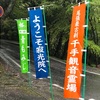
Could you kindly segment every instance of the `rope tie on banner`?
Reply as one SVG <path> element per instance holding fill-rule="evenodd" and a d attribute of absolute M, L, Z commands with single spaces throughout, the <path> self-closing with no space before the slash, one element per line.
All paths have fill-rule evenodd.
<path fill-rule="evenodd" d="M 87 52 L 88 39 L 88 24 L 89 20 L 88 22 L 89 10 L 89 0 L 85 0 L 85 4 L 87 4 L 86 18 L 86 25 L 82 26 L 86 28 L 85 32 L 86 34 L 85 35 L 86 43 L 85 41 L 85 46 L 84 51 L 85 49 L 84 56 L 84 69 L 83 76 L 84 74 L 83 83 L 82 94 L 82 98 L 85 98 L 85 92 L 86 80 L 86 76 L 85 78 L 86 74 L 86 62 L 87 54 L 86 50 Z"/>
<path fill-rule="evenodd" d="M 25 20 L 29 21 L 29 18 L 21 18 L 21 20 Z M 20 19 L 14 19 L 16 21 Z"/>
<path fill-rule="evenodd" d="M 30 59 L 26 60 L 29 61 L 30 61 Z"/>
<path fill-rule="evenodd" d="M 40 6 L 40 9 L 43 10 L 44 10 L 44 6 Z"/>
<path fill-rule="evenodd" d="M 31 9 L 41 8 L 39 9 L 43 10 L 44 9 L 44 5 L 40 6 L 38 6 L 32 7 L 28 7 L 28 11 Z M 51 4 L 49 5 L 45 5 L 45 7 L 50 7 L 54 5 L 55 4 Z"/>
<path fill-rule="evenodd" d="M 84 28 L 85 26 L 85 28 L 89 26 L 87 25 L 83 25 Z"/>
<path fill-rule="evenodd" d="M 36 7 L 34 7 L 34 10 L 36 10 Z"/>
<path fill-rule="evenodd" d="M 48 45 L 46 42 L 45 45 Z"/>
<path fill-rule="evenodd" d="M 43 28 L 46 28 L 46 26 L 43 26 Z"/>
<path fill-rule="evenodd" d="M 50 65 L 50 61 L 49 52 L 48 45 L 47 46 L 47 50 L 48 60 L 49 72 L 50 84 L 50 91 L 52 96 L 52 100 L 54 100 L 53 88 L 52 83 L 52 78 Z M 44 22 L 44 26 L 46 26 L 46 19 L 45 16 L 44 5 L 41 7 L 43 11 Z M 46 27 L 45 28 L 45 32 L 46 40 L 47 44 L 48 44 L 47 35 Z"/>
<path fill-rule="evenodd" d="M 85 49 L 80 50 L 83 52 L 87 52 L 87 50 Z"/>
<path fill-rule="evenodd" d="M 80 74 L 80 76 L 85 77 L 85 75 L 84 74 Z"/>
<path fill-rule="evenodd" d="M 27 48 L 30 48 L 28 45 Z"/>
<path fill-rule="evenodd" d="M 81 3 L 79 1 L 78 5 L 79 7 Z"/>

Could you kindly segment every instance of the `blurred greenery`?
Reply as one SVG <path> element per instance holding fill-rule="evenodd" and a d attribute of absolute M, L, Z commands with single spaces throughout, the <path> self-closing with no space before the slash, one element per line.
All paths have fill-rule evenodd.
<path fill-rule="evenodd" d="M 17 30 L 16 23 L 15 19 L 26 18 L 28 17 L 28 12 L 27 8 L 30 7 L 45 5 L 46 19 L 47 29 L 49 45 L 50 55 L 65 60 L 67 55 L 68 44 L 69 38 L 70 28 L 72 13 L 72 6 L 77 5 L 77 4 L 79 1 L 83 2 L 84 0 L 0 0 L 0 5 L 4 8 L 5 12 L 5 15 L 0 19 L 1 21 L 1 33 L 0 31 L 1 38 L 13 40 L 17 40 L 18 42 L 18 35 Z M 89 19 L 89 27 L 88 42 L 87 62 L 89 65 L 93 64 L 97 65 L 100 64 L 100 0 L 90 0 L 90 4 Z M 8 10 L 10 11 L 6 14 L 6 11 Z M 9 4 L 11 8 L 9 9 Z M 86 41 L 85 39 L 84 43 Z M 11 6 L 12 4 L 12 8 Z"/>

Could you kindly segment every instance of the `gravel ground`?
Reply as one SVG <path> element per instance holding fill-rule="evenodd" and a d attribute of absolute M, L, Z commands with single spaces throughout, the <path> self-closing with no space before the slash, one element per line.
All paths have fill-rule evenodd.
<path fill-rule="evenodd" d="M 50 89 L 49 79 L 37 80 L 34 78 L 36 77 L 32 78 L 32 85 L 30 88 L 29 84 L 28 75 L 24 74 L 22 74 L 20 73 L 20 69 L 14 64 L 5 57 L 4 62 L 1 58 L 0 61 L 1 62 L 3 63 L 0 63 L 0 100 L 52 100 L 51 97 L 50 91 L 49 87 Z M 96 83 L 100 83 L 99 82 L 97 75 L 96 77 L 95 74 L 96 73 L 100 74 L 100 69 L 96 68 L 87 67 L 87 71 L 88 70 L 90 75 L 87 76 L 87 80 L 89 84 L 87 84 L 87 89 L 88 93 L 90 93 L 95 90 L 95 91 L 100 89 L 93 89 L 95 88 L 92 89 L 92 88 L 94 85 L 95 81 L 97 81 Z M 61 75 L 64 76 L 63 70 L 64 70 L 63 68 L 59 70 L 60 66 L 63 66 L 59 64 L 62 64 L 57 62 L 54 63 L 51 63 L 51 66 L 55 66 L 53 67 L 52 68 L 52 74 L 53 72 L 52 76 L 54 77 L 52 77 L 54 81 L 53 81 L 56 85 L 57 83 L 58 81 L 61 87 L 62 86 L 63 86 L 62 78 Z M 56 87 L 53 87 L 54 95 L 54 99 L 57 100 L 67 100 L 69 99 L 64 99 L 63 96 L 63 90 Z M 96 94 L 97 94 L 96 98 L 100 92 L 94 93 L 94 91 L 91 95 L 89 94 L 89 98 L 93 96 L 94 98 Z M 95 77 L 90 78 L 91 75 Z M 90 73 L 92 70 L 93 75 Z M 58 67 L 56 69 L 55 71 L 55 67 Z M 94 79 L 95 78 L 97 77 L 97 79 L 95 80 Z M 91 79 L 91 78 L 93 78 L 93 82 Z M 90 83 L 92 84 L 90 88 Z M 98 85 L 97 85 L 97 88 L 100 86 Z M 94 99 L 96 100 L 100 100 L 100 99 Z M 4 56 L 2 55 L 1 55 L 2 57 Z M 60 77 L 59 74 L 59 72 L 60 73 Z M 60 78 L 61 81 L 59 81 Z M 88 100 L 90 99 L 85 99 Z M 52 62 L 52 60 L 50 61 Z M 56 72 L 56 76 L 55 74 Z M 59 79 L 58 78 L 59 75 Z"/>
<path fill-rule="evenodd" d="M 32 83 L 31 81 L 31 85 L 30 87 L 28 76 L 27 74 L 21 74 L 20 71 L 17 70 L 15 66 L 15 68 L 8 63 L 9 64 L 5 63 L 1 58 L 0 60 L 0 100 L 53 100 L 52 97 L 50 89 L 50 84 L 49 79 L 46 79 L 36 80 L 35 77 L 31 79 Z M 53 86 L 54 97 L 55 100 L 66 100 L 63 97 L 63 90 L 56 87 L 54 88 Z"/>
<path fill-rule="evenodd" d="M 46 97 L 41 95 L 39 92 L 38 90 L 37 92 L 37 87 L 33 88 L 35 87 L 30 87 L 27 81 L 28 80 L 22 79 L 22 76 L 18 75 L 20 74 L 13 70 L 12 67 L 6 65 L 1 63 L 0 61 L 0 100 L 49 100 L 51 99 L 46 99 Z M 0 60 L 1 62 L 1 58 Z"/>

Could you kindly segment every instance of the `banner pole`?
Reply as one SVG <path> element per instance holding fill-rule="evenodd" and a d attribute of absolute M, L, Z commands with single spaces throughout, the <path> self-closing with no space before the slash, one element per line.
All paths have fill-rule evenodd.
<path fill-rule="evenodd" d="M 29 85 L 31 88 L 31 73 L 30 60 L 30 31 L 29 24 L 29 20 L 27 18 L 27 22 L 28 34 L 29 32 L 28 37 L 28 50 L 29 54 L 28 52 L 29 56 L 29 70 L 28 74 L 29 76 Z"/>
<path fill-rule="evenodd" d="M 53 88 L 52 83 L 52 78 L 50 65 L 50 61 L 49 52 L 48 45 L 47 32 L 46 27 L 45 29 L 45 33 L 47 46 L 47 49 L 48 61 L 49 72 L 50 78 L 50 91 L 52 96 L 52 100 L 54 100 Z M 44 22 L 45 27 L 46 25 L 46 23 L 45 12 L 43 8 L 43 12 Z M 44 9 L 44 6 L 43 7 Z"/>
<path fill-rule="evenodd" d="M 87 51 L 84 53 L 84 74 L 85 75 L 83 79 L 83 89 L 82 89 L 82 98 L 85 98 L 85 88 L 86 88 L 86 63 L 88 62 L 86 60 L 87 59 Z M 85 32 L 86 32 L 86 35 L 85 35 L 85 40 L 87 40 L 85 41 L 85 50 L 87 50 L 87 46 L 88 46 L 88 23 L 89 23 L 88 17 L 89 17 L 89 0 L 88 0 L 88 2 L 85 3 L 87 4 L 87 9 L 86 10 L 88 11 L 86 12 L 86 25 L 87 25 Z M 87 3 L 88 3 L 88 4 Z"/>

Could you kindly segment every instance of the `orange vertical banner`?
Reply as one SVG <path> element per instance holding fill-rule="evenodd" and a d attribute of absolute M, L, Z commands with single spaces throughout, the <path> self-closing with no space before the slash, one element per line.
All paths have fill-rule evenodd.
<path fill-rule="evenodd" d="M 81 4 L 78 6 L 74 6 L 73 10 L 72 21 L 71 25 L 70 36 L 68 50 L 66 65 L 65 75 L 64 88 L 64 98 L 72 98 L 79 99 L 81 95 L 81 81 L 82 77 L 81 79 L 82 69 L 82 56 L 83 52 L 82 54 L 83 44 L 84 32 L 85 16 L 86 6 L 85 4 Z"/>

